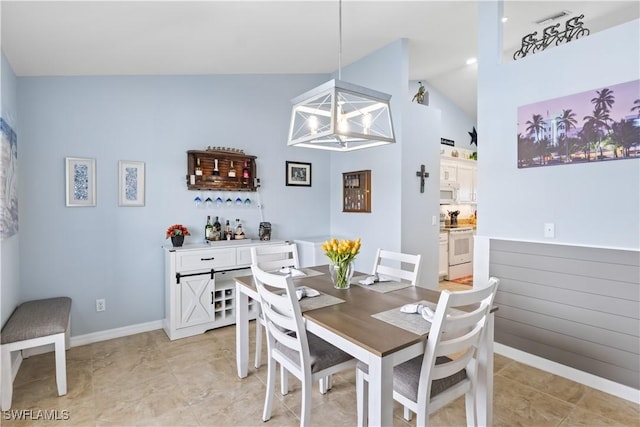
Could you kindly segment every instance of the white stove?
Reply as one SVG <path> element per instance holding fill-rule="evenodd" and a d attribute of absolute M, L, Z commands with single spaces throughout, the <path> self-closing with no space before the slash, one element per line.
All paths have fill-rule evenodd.
<path fill-rule="evenodd" d="M 467 226 L 445 228 L 449 234 L 448 256 L 449 266 L 448 279 L 451 280 L 462 277 L 468 276 L 473 274 L 473 227 Z"/>

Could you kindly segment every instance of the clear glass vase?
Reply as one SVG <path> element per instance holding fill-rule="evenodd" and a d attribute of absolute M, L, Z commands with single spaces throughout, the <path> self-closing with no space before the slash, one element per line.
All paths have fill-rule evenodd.
<path fill-rule="evenodd" d="M 330 262 L 329 266 L 330 276 L 335 288 L 338 289 L 346 289 L 350 288 L 350 283 L 353 276 L 355 270 L 353 262 L 348 262 L 336 263 Z"/>

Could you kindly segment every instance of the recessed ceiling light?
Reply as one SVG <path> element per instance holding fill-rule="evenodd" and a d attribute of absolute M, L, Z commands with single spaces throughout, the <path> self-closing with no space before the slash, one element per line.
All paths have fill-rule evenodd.
<path fill-rule="evenodd" d="M 477 58 L 473 57 L 468 59 L 467 58 L 466 63 L 467 65 L 471 65 L 477 62 Z"/>
<path fill-rule="evenodd" d="M 501 21 L 502 23 L 506 23 L 508 21 L 508 17 L 504 16 L 505 17 L 502 17 Z"/>

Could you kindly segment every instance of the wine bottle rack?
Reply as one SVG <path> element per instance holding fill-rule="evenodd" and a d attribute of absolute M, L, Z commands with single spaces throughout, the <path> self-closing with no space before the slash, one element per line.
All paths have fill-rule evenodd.
<path fill-rule="evenodd" d="M 242 151 L 212 150 L 191 150 L 187 151 L 188 171 L 186 178 L 187 187 L 190 190 L 256 191 L 256 156 L 247 155 Z M 228 177 L 232 162 L 236 177 Z M 196 175 L 196 169 L 198 162 L 203 175 Z M 248 176 L 244 176 L 243 172 L 245 168 L 245 163 L 248 171 Z M 215 171 L 216 159 L 217 161 L 217 174 Z"/>

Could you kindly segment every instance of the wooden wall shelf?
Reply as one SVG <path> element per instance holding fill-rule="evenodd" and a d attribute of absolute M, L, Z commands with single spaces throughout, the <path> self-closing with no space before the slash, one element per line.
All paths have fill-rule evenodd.
<path fill-rule="evenodd" d="M 211 190 L 234 191 L 256 191 L 256 157 L 240 152 L 221 150 L 187 150 L 188 169 L 188 173 L 186 177 L 187 187 L 190 190 Z M 198 163 L 202 174 L 196 174 Z M 230 170 L 235 171 L 235 177 L 229 175 Z M 215 169 L 217 159 L 217 174 L 214 173 Z"/>

